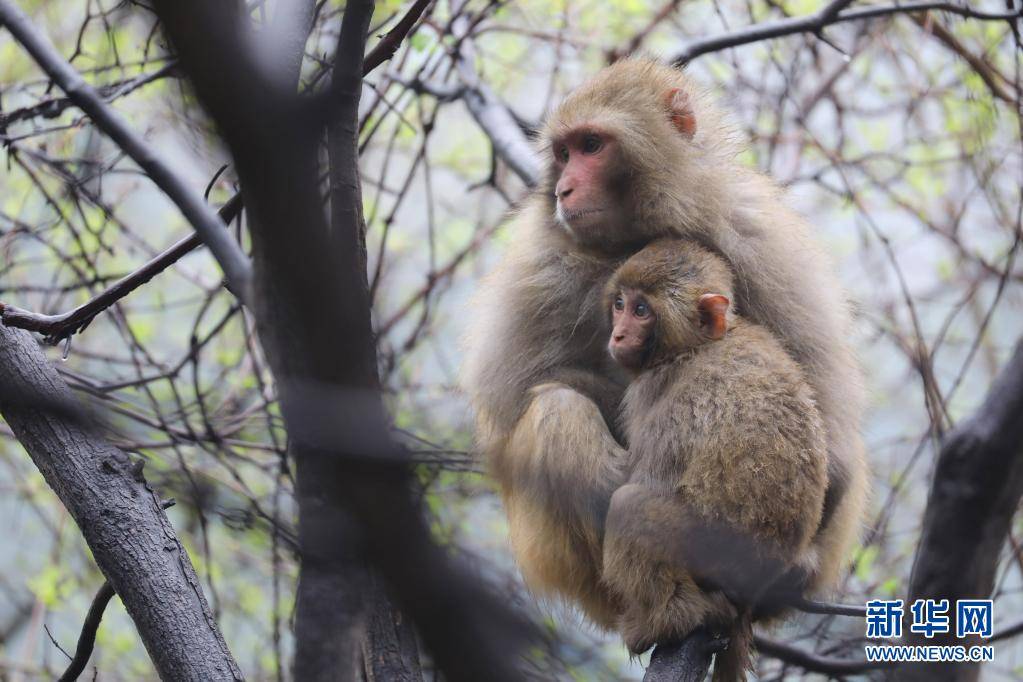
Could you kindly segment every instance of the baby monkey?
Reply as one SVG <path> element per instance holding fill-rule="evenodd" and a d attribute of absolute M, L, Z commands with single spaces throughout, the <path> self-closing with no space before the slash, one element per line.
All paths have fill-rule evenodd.
<path fill-rule="evenodd" d="M 764 608 L 764 595 L 797 575 L 793 597 L 812 584 L 818 558 L 812 542 L 821 522 L 827 479 L 827 454 L 824 431 L 812 391 L 801 370 L 769 331 L 740 317 L 731 307 L 733 277 L 724 260 L 693 242 L 665 239 L 650 244 L 619 267 L 608 284 L 605 297 L 613 328 L 608 348 L 614 360 L 635 375 L 623 399 L 620 418 L 629 451 L 628 482 L 613 494 L 606 522 L 602 581 L 621 606 L 620 632 L 634 655 L 658 644 L 677 642 L 701 626 L 731 642 L 715 661 L 714 681 L 742 680 L 751 664 L 752 619 L 777 614 L 777 609 Z"/>

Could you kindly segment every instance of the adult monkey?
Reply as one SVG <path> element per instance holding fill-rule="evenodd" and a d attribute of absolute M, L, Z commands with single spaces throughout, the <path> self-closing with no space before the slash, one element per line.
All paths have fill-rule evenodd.
<path fill-rule="evenodd" d="M 848 547 L 856 538 L 866 494 L 867 472 L 859 429 L 864 400 L 859 370 L 848 345 L 851 315 L 826 257 L 810 238 L 807 222 L 783 204 L 778 187 L 766 177 L 736 161 L 738 147 L 713 104 L 679 71 L 649 60 L 623 60 L 609 67 L 571 94 L 548 120 L 541 139 L 548 161 L 543 179 L 515 220 L 512 245 L 498 269 L 484 282 L 475 305 L 463 380 L 477 416 L 477 437 L 503 492 L 514 553 L 532 590 L 576 602 L 596 624 L 612 627 L 621 609 L 599 583 L 603 526 L 610 497 L 623 482 L 629 456 L 611 432 L 625 380 L 607 359 L 602 287 L 620 262 L 656 237 L 677 236 L 695 239 L 724 257 L 736 273 L 736 307 L 743 315 L 769 329 L 801 365 L 814 390 L 827 433 L 828 485 L 822 527 L 812 542 L 820 560 L 815 574 L 795 577 L 796 589 L 826 587 L 836 579 Z M 735 532 L 731 546 L 716 546 L 712 575 L 702 575 L 697 561 L 689 572 L 741 599 L 754 600 L 773 567 L 763 565 L 755 543 Z M 702 549 L 695 532 L 690 556 L 700 557 Z"/>

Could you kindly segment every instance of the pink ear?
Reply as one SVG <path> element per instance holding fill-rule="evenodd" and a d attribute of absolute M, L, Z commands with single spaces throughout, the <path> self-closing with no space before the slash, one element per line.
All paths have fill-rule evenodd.
<path fill-rule="evenodd" d="M 711 339 L 716 340 L 723 338 L 727 330 L 727 323 L 726 314 L 730 304 L 729 299 L 721 294 L 704 294 L 699 298 L 698 305 L 702 325 Z"/>
<path fill-rule="evenodd" d="M 686 137 L 691 139 L 696 131 L 696 119 L 688 95 L 680 89 L 674 88 L 667 91 L 665 98 L 665 103 L 669 111 L 670 120 L 675 128 Z"/>

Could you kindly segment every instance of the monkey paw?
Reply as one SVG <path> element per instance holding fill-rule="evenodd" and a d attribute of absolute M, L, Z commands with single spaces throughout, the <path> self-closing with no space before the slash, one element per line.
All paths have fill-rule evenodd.
<path fill-rule="evenodd" d="M 717 633 L 711 632 L 705 646 L 705 650 L 708 655 L 713 654 L 717 654 L 727 650 L 731 643 L 730 637 L 723 633 Z"/>

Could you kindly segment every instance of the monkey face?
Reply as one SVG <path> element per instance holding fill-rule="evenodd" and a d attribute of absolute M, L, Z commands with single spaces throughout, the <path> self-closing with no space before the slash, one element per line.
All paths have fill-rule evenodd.
<path fill-rule="evenodd" d="M 651 349 L 657 318 L 656 314 L 642 293 L 632 289 L 623 289 L 614 296 L 612 306 L 612 322 L 613 328 L 608 345 L 609 353 L 618 364 L 631 371 L 639 371 L 643 367 Z"/>
<path fill-rule="evenodd" d="M 582 243 L 594 245 L 606 244 L 620 234 L 619 226 L 628 215 L 625 187 L 616 170 L 622 167 L 618 142 L 613 135 L 595 126 L 581 126 L 552 141 L 553 169 L 556 180 L 554 189 L 555 215 L 558 222 L 566 228 Z"/>

